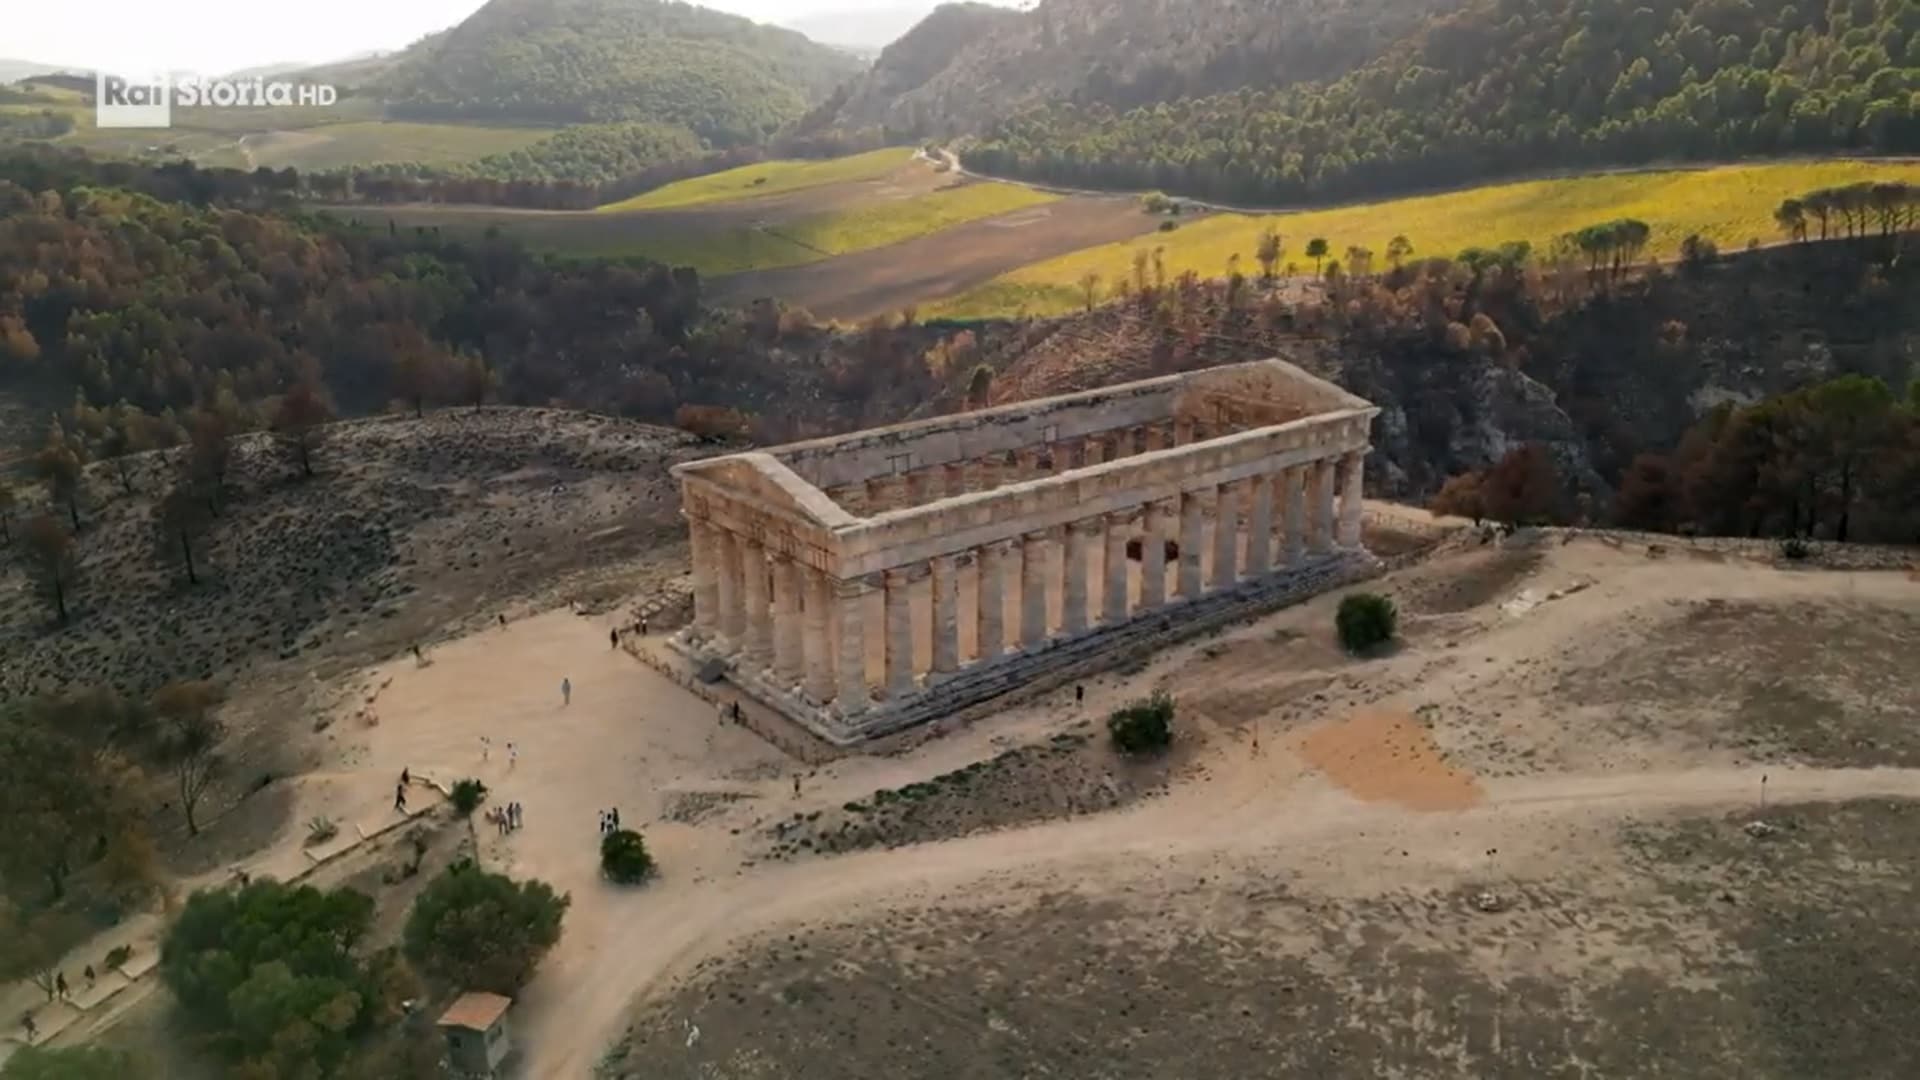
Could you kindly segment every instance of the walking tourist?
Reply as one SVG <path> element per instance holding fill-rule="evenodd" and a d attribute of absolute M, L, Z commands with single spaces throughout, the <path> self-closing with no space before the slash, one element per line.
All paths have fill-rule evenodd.
<path fill-rule="evenodd" d="M 563 677 L 561 688 L 563 696 L 563 705 L 570 705 L 571 692 L 572 688 L 570 677 Z"/>

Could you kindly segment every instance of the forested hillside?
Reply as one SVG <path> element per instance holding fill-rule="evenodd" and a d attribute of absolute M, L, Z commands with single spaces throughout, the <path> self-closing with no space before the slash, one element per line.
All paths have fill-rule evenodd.
<path fill-rule="evenodd" d="M 1313 79 L 1298 71 L 1269 71 L 1232 92 L 1126 110 L 1127 101 L 1101 96 L 1039 107 L 994 125 L 966 161 L 984 172 L 1086 186 L 1152 188 L 1233 202 L 1282 202 L 1456 184 L 1530 170 L 1629 165 L 1661 159 L 1700 159 L 1832 151 L 1903 153 L 1920 152 L 1920 5 L 1911 0 L 1830 0 L 1828 4 L 1740 0 L 1472 0 L 1463 9 L 1426 21 L 1369 62 L 1335 79 Z M 1326 32 L 1337 42 L 1345 24 L 1335 21 Z"/>
<path fill-rule="evenodd" d="M 931 372 L 920 356 L 934 335 L 918 327 L 885 323 L 844 335 L 766 302 L 728 311 L 704 302 L 697 273 L 638 260 L 583 262 L 536 257 L 505 238 L 461 244 L 430 231 L 357 229 L 328 217 L 299 215 L 278 174 L 95 161 L 38 147 L 0 153 L 0 389 L 28 400 L 81 403 L 131 423 L 135 442 L 176 438 L 209 409 L 240 429 L 265 421 L 281 398 L 298 389 L 350 416 L 402 406 L 483 402 L 584 407 L 654 421 L 675 420 L 686 407 L 721 411 L 706 427 L 744 432 L 762 415 L 761 434 L 789 437 L 891 418 L 928 394 Z"/>
<path fill-rule="evenodd" d="M 420 119 L 483 118 L 567 123 L 642 120 L 677 124 L 718 142 L 752 141 L 796 119 L 861 67 L 853 58 L 792 32 L 687 4 L 653 0 L 493 0 L 461 25 L 406 52 L 377 85 L 397 115 Z"/>
<path fill-rule="evenodd" d="M 945 5 L 889 49 L 832 111 L 809 118 L 812 125 L 857 128 L 881 126 L 900 136 L 919 137 L 976 131 L 1029 105 L 1060 102 L 1126 107 L 1277 83 L 1334 78 L 1364 63 L 1436 13 L 1453 9 L 1460 0 L 1295 0 L 1283 4 L 1262 0 L 1046 0 L 1024 14 L 972 4 Z"/>

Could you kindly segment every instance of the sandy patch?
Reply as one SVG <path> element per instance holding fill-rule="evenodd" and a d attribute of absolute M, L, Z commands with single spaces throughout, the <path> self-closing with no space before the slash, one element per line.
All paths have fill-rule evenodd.
<path fill-rule="evenodd" d="M 1459 810 L 1481 803 L 1486 794 L 1475 777 L 1448 764 L 1426 730 L 1405 713 L 1368 709 L 1341 721 L 1315 727 L 1297 738 L 1295 750 L 1306 760 L 1352 794 L 1365 800 L 1393 802 L 1414 810 Z"/>

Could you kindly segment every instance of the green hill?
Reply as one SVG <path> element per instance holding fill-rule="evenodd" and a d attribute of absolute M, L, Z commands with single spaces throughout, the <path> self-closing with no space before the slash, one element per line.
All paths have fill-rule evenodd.
<path fill-rule="evenodd" d="M 902 136 L 948 135 L 976 131 L 1024 108 L 1058 101 L 1125 107 L 1282 82 L 1336 77 L 1367 61 L 1436 14 L 1457 7 L 1460 0 L 1289 0 L 1285 4 L 1239 0 L 1043 0 L 1029 12 L 972 3 L 945 4 L 884 52 L 871 71 L 851 85 L 835 109 L 809 119 L 816 126 L 850 128 L 882 127 Z"/>
<path fill-rule="evenodd" d="M 396 115 L 422 119 L 486 119 L 565 123 L 646 120 L 680 125 L 718 144 L 753 141 L 798 118 L 860 68 L 857 60 L 796 33 L 687 4 L 652 0 L 493 0 L 462 24 L 407 51 L 377 85 Z"/>
<path fill-rule="evenodd" d="M 968 165 L 990 173 L 1085 186 L 1158 189 L 1232 202 L 1279 202 L 1454 185 L 1535 170 L 1819 152 L 1913 153 L 1920 150 L 1920 6 L 1912 0 L 1835 0 L 1825 5 L 1746 0 L 1473 0 L 1453 13 L 1424 20 L 1371 60 L 1337 77 L 1317 80 L 1258 79 L 1232 92 L 1121 111 L 1109 100 L 1049 105 L 999 121 L 967 155 Z"/>

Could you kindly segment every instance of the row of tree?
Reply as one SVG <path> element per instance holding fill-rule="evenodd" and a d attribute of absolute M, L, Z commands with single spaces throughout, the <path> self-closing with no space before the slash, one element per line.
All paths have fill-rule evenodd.
<path fill-rule="evenodd" d="M 1920 228 L 1920 186 L 1898 181 L 1865 181 L 1853 184 L 1819 189 L 1783 200 L 1773 215 L 1776 223 L 1793 240 L 1877 237 L 1888 238 Z"/>
<path fill-rule="evenodd" d="M 1456 185 L 1533 170 L 1803 152 L 1912 153 L 1920 149 L 1920 39 L 1912 0 L 1842 0 L 1761 10 L 1742 0 L 1480 0 L 1436 17 L 1352 71 L 1329 81 L 1293 83 L 1115 111 L 1100 102 L 1049 104 L 1004 120 L 966 153 L 969 166 L 988 173 L 1085 187 L 1162 190 L 1235 203 L 1278 203 Z"/>

